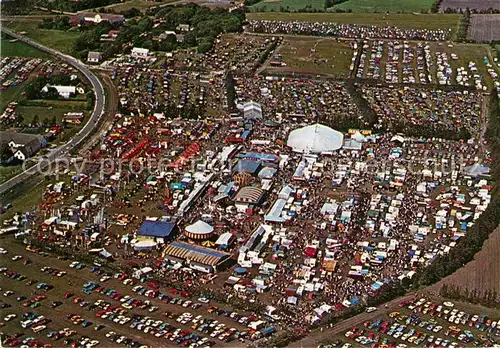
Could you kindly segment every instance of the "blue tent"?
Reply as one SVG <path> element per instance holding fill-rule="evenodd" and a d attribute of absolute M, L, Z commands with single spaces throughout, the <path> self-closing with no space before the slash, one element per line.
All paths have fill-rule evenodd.
<path fill-rule="evenodd" d="M 171 222 L 152 221 L 146 220 L 140 227 L 137 233 L 138 236 L 157 237 L 161 237 L 166 238 L 170 236 L 174 230 L 175 224 Z"/>

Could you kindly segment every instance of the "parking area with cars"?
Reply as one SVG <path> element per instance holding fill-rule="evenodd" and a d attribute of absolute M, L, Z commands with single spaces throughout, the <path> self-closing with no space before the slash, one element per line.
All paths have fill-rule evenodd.
<path fill-rule="evenodd" d="M 334 339 L 326 340 L 324 346 L 338 346 L 347 347 L 351 346 L 392 347 L 402 348 L 419 346 L 424 347 L 462 347 L 477 346 L 486 347 L 493 346 L 500 336 L 500 315 L 494 310 L 471 305 L 466 305 L 440 299 L 416 297 L 414 299 L 402 301 L 393 310 L 369 320 L 360 323 L 350 328 Z"/>
<path fill-rule="evenodd" d="M 30 260 L 30 267 L 23 269 L 22 273 L 14 271 L 21 260 L 13 261 L 10 252 L 4 255 L 0 276 L 2 280 L 0 319 L 6 347 L 26 344 L 32 346 L 40 346 L 44 344 L 77 346 L 118 345 L 138 347 L 145 345 L 179 345 L 195 347 L 221 346 L 225 345 L 238 346 L 258 337 L 259 318 L 251 313 L 238 313 L 221 307 L 206 298 L 188 298 L 186 293 L 173 289 L 160 289 L 153 282 L 145 283 L 128 277 L 123 273 L 106 272 L 100 267 L 24 251 L 23 259 Z M 14 243 L 7 249 L 22 255 L 24 246 Z M 252 329 L 252 322 L 258 324 Z"/>

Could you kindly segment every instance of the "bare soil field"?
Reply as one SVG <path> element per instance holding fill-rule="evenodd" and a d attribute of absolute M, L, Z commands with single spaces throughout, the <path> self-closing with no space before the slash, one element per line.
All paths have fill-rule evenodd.
<path fill-rule="evenodd" d="M 471 22 L 469 27 L 468 38 L 469 39 L 480 42 L 488 42 L 496 40 L 500 40 L 500 14 L 476 14 L 471 16 Z M 500 1 L 498 1 L 499 7 L 500 5 Z"/>
<path fill-rule="evenodd" d="M 439 292 L 439 290 L 443 284 L 458 286 L 469 291 L 475 289 L 482 292 L 490 290 L 500 293 L 500 228 L 497 228 L 490 236 L 488 240 L 484 244 L 482 250 L 476 254 L 474 260 L 469 263 L 451 275 L 443 279 L 439 282 L 431 287 L 435 292 Z"/>
<path fill-rule="evenodd" d="M 500 10 L 500 2 L 497 0 L 444 0 L 441 2 L 440 11 L 444 11 L 449 8 L 452 9 L 461 9 L 465 10 L 467 8 L 474 10 L 484 10 L 493 9 Z"/>

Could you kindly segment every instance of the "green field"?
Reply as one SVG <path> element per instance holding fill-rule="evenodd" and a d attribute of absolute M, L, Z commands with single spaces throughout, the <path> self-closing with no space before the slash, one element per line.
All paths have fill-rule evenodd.
<path fill-rule="evenodd" d="M 73 31 L 69 30 L 67 31 L 44 29 L 40 29 L 37 22 L 17 22 L 15 23 L 8 23 L 8 28 L 17 32 L 25 32 L 24 35 L 43 45 L 57 50 L 67 54 L 71 54 L 73 42 L 80 34 L 78 31 Z"/>
<path fill-rule="evenodd" d="M 114 4 L 109 5 L 104 8 L 108 9 L 112 9 L 116 12 L 121 12 L 126 11 L 133 8 L 136 8 L 142 11 L 144 11 L 151 7 L 163 5 L 174 2 L 177 0 L 156 1 L 130 0 L 131 1 L 126 1 Z"/>
<path fill-rule="evenodd" d="M 435 1 L 433 0 L 383 0 L 385 1 L 377 0 L 349 0 L 335 5 L 328 10 L 334 10 L 338 9 L 345 10 L 350 10 L 353 12 L 404 12 L 408 13 L 415 12 L 419 12 L 422 10 L 428 11 Z"/>
<path fill-rule="evenodd" d="M 264 0 L 249 7 L 253 11 L 259 12 L 274 11 L 284 11 L 282 10 L 291 11 L 295 11 L 300 10 L 306 8 L 322 10 L 326 9 L 325 8 L 325 0 L 312 0 L 305 2 L 302 0 Z"/>
<path fill-rule="evenodd" d="M 279 49 L 274 53 L 275 60 L 278 55 L 282 55 L 282 61 L 287 65 L 283 67 L 266 67 L 265 72 L 270 74 L 277 73 L 320 74 L 340 78 L 345 78 L 349 77 L 349 67 L 353 53 L 352 49 L 346 42 L 339 42 L 334 39 L 319 39 L 299 37 L 287 37 Z"/>
<path fill-rule="evenodd" d="M 1 49 L 0 51 L 1 57 L 13 56 L 22 57 L 46 58 L 50 57 L 47 54 L 33 47 L 18 41 L 16 42 L 10 42 L 10 40 L 2 37 L 0 44 Z"/>
<path fill-rule="evenodd" d="M 0 168 L 0 184 L 5 182 L 22 171 L 22 167 L 21 165 L 17 165 L 7 166 L 1 165 Z"/>
<path fill-rule="evenodd" d="M 20 105 L 17 107 L 17 111 L 24 119 L 24 123 L 31 123 L 36 114 L 38 117 L 40 122 L 49 121 L 55 116 L 57 121 L 57 123 L 61 123 L 63 118 L 64 114 L 70 112 L 84 111 L 83 107 L 80 109 L 69 106 L 65 106 L 64 102 L 61 102 L 58 106 L 54 107 L 47 107 L 39 106 L 41 107 L 33 106 L 28 106 Z"/>
<path fill-rule="evenodd" d="M 284 12 L 278 13 L 274 12 L 259 12 L 257 13 L 247 13 L 246 15 L 248 20 L 283 20 L 287 21 L 332 22 L 342 24 L 374 25 L 377 26 L 394 26 L 406 29 L 427 29 L 431 30 L 442 29 L 451 29 L 456 32 L 457 25 L 460 15 L 456 14 L 427 14 L 423 15 L 417 14 L 386 14 L 364 13 L 288 13 Z"/>

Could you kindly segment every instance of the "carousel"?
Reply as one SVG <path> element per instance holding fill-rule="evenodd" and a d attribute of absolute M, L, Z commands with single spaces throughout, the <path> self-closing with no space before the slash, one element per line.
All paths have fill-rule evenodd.
<path fill-rule="evenodd" d="M 208 239 L 213 236 L 214 232 L 214 228 L 209 224 L 201 220 L 198 220 L 198 221 L 186 227 L 184 233 L 185 234 L 187 238 L 194 240 L 204 240 Z"/>

